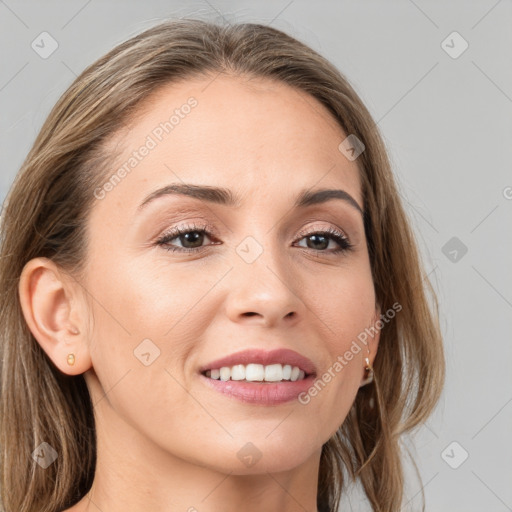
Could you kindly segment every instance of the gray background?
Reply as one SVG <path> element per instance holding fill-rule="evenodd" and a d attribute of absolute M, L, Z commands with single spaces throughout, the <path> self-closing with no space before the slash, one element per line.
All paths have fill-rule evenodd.
<path fill-rule="evenodd" d="M 4 200 L 16 173 L 51 107 L 79 72 L 119 42 L 166 17 L 198 16 L 202 19 L 263 22 L 290 33 L 326 56 L 347 76 L 369 108 L 385 138 L 403 196 L 414 225 L 427 270 L 439 295 L 447 361 L 447 384 L 439 406 L 427 425 L 405 441 L 421 471 L 428 512 L 499 512 L 512 510 L 512 385 L 510 332 L 512 325 L 512 240 L 511 236 L 512 192 L 511 154 L 512 150 L 512 2 L 491 0 L 450 2 L 417 0 L 377 1 L 328 1 L 282 0 L 273 2 L 195 1 L 186 3 L 167 0 L 133 1 L 0 1 L 0 29 L 2 64 L 0 70 L 0 146 L 1 150 L 0 195 Z M 408 464 L 406 510 L 419 510 L 421 487 Z M 44 60 L 30 45 L 45 30 L 59 43 L 56 51 Z M 343 511 L 369 510 L 356 489 L 343 499 Z M 462 40 L 449 35 L 456 30 L 470 47 L 455 59 L 445 51 L 460 53 Z"/>

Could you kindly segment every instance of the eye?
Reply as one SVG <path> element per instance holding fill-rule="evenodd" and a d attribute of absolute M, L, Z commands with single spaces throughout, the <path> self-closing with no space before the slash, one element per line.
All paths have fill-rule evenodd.
<path fill-rule="evenodd" d="M 353 247 L 348 238 L 344 233 L 334 228 L 331 227 L 321 231 L 315 231 L 300 235 L 303 237 L 298 241 L 306 240 L 306 248 L 321 252 L 332 254 L 337 254 L 351 250 Z M 331 242 L 338 246 L 327 251 Z"/>
<path fill-rule="evenodd" d="M 191 225 L 178 227 L 165 234 L 155 243 L 170 252 L 196 252 L 202 249 L 204 246 L 205 239 L 212 239 L 211 227 L 203 225 L 202 226 Z M 348 251 L 353 247 L 346 235 L 342 232 L 333 228 L 328 228 L 327 230 L 317 231 L 313 231 L 309 233 L 302 233 L 299 241 L 306 240 L 306 248 L 311 249 L 317 252 L 322 252 L 330 254 L 336 254 Z M 176 240 L 181 244 L 181 247 L 170 243 Z M 338 247 L 328 249 L 332 241 Z"/>
<path fill-rule="evenodd" d="M 212 238 L 208 226 L 200 226 L 190 225 L 188 226 L 181 226 L 174 229 L 167 233 L 157 241 L 157 245 L 161 246 L 165 249 L 171 252 L 193 252 L 199 250 L 203 245 L 204 240 Z M 169 243 L 177 239 L 182 245 L 182 247 L 176 246 Z"/>

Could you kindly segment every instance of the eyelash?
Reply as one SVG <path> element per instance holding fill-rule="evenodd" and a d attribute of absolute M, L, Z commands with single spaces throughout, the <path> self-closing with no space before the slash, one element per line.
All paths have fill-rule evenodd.
<path fill-rule="evenodd" d="M 176 228 L 165 234 L 157 240 L 156 244 L 162 247 L 169 252 L 192 253 L 202 250 L 207 246 L 203 246 L 196 248 L 187 248 L 172 246 L 168 246 L 169 242 L 182 235 L 194 232 L 206 234 L 208 238 L 212 238 L 211 232 L 214 229 L 208 225 L 198 226 L 194 224 L 193 225 L 181 226 Z M 324 230 L 305 232 L 300 233 L 300 238 L 296 239 L 299 241 L 309 236 L 316 235 L 326 236 L 334 240 L 340 247 L 336 249 L 326 250 L 319 250 L 303 247 L 300 248 L 330 255 L 336 255 L 353 250 L 353 246 L 344 233 L 334 228 L 330 227 Z"/>

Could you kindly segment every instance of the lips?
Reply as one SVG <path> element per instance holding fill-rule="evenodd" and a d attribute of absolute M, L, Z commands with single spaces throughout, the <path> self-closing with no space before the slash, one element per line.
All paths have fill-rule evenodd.
<path fill-rule="evenodd" d="M 212 361 L 200 368 L 199 372 L 204 374 L 207 370 L 218 369 L 225 367 L 231 367 L 237 365 L 259 364 L 266 366 L 274 364 L 278 364 L 295 366 L 304 371 L 306 377 L 316 374 L 316 368 L 311 360 L 292 350 L 288 349 L 278 349 L 270 351 L 264 351 L 260 349 L 250 349 L 235 353 L 223 358 Z"/>

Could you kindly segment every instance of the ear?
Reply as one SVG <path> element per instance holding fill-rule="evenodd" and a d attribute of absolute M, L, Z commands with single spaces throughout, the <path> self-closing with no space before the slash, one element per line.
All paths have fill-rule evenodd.
<path fill-rule="evenodd" d="M 381 309 L 379 304 L 377 302 L 372 320 L 372 334 L 369 338 L 369 347 L 370 353 L 368 357 L 372 366 L 377 353 L 380 338 L 380 334 L 381 328 L 379 327 L 380 323 L 379 321 L 381 317 Z"/>
<path fill-rule="evenodd" d="M 364 330 L 369 334 L 365 341 L 366 349 L 360 353 L 362 353 L 363 364 L 361 371 L 361 381 L 359 387 L 362 387 L 372 381 L 368 379 L 369 375 L 366 374 L 366 369 L 368 362 L 372 368 L 373 366 L 378 347 L 380 336 L 379 320 L 381 316 L 380 307 L 377 303 L 375 309 L 372 315 L 370 326 Z"/>
<path fill-rule="evenodd" d="M 19 288 L 19 294 L 21 306 L 25 320 L 30 330 L 47 355 L 61 372 L 70 375 L 82 374 L 92 367 L 87 340 L 87 334 L 85 318 L 86 306 L 78 289 L 79 285 L 63 273 L 56 264 L 46 258 L 35 258 L 28 262 L 25 266 L 20 277 Z M 74 366 L 68 364 L 68 354 L 74 354 L 75 358 Z"/>

